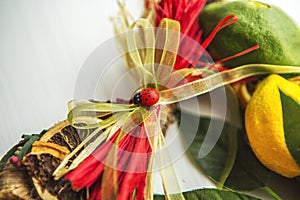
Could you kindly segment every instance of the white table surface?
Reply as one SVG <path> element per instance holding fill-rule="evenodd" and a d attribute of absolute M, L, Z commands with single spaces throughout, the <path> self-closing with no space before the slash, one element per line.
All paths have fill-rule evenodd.
<path fill-rule="evenodd" d="M 0 120 L 0 156 L 19 140 L 21 134 L 36 132 L 49 127 L 55 123 L 66 118 L 67 112 L 67 102 L 73 98 L 76 79 L 80 69 L 90 53 L 104 42 L 113 37 L 113 28 L 109 18 L 117 13 L 118 7 L 115 0 L 34 0 L 19 1 L 15 0 L 0 0 Z M 277 5 L 288 12 L 300 25 L 300 2 L 295 0 L 264 0 L 264 2 Z M 140 15 L 144 3 L 140 0 L 127 0 L 128 8 L 136 18 Z M 182 183 L 184 190 L 197 186 L 213 186 L 210 181 L 203 179 L 199 185 L 199 181 L 194 182 Z M 182 158 L 177 167 L 179 172 L 182 164 L 186 158 Z M 195 170 L 189 176 L 194 177 Z M 186 177 L 181 180 L 190 179 Z"/>

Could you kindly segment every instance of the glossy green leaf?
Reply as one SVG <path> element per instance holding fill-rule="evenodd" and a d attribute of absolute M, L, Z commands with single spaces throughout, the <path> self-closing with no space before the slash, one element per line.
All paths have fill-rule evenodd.
<path fill-rule="evenodd" d="M 226 190 L 210 189 L 198 189 L 200 190 L 196 190 L 185 192 L 183 194 L 186 200 L 200 200 L 198 199 L 205 200 L 259 200 L 258 198 L 240 193 Z M 165 200 L 165 197 L 162 195 L 155 195 L 154 198 L 154 200 Z"/>
<path fill-rule="evenodd" d="M 221 119 L 200 118 L 200 122 L 199 120 L 199 116 L 192 115 L 188 113 L 181 113 L 181 118 L 191 122 L 191 124 L 195 124 L 199 121 L 198 132 L 195 138 L 189 148 L 191 155 L 196 162 L 207 176 L 211 177 L 218 182 L 218 186 L 222 187 L 223 186 L 231 171 L 234 164 L 237 152 L 237 140 L 238 126 L 240 119 L 238 103 L 234 92 L 232 91 L 231 87 L 227 86 L 226 88 L 227 102 L 227 113 L 230 117 L 232 123 L 225 122 Z M 198 157 L 199 151 L 203 144 L 204 139 L 209 129 L 212 133 L 216 132 L 216 133 L 220 131 L 220 127 L 223 127 L 222 131 L 217 143 L 213 148 L 208 155 L 203 158 Z M 186 124 L 179 126 L 183 136 L 188 140 L 189 133 L 195 128 L 190 126 Z"/>
<path fill-rule="evenodd" d="M 238 152 L 235 164 L 230 175 L 225 183 L 226 187 L 228 187 L 237 190 L 253 190 L 265 187 L 269 179 L 273 174 L 273 173 L 262 165 L 256 157 L 249 146 L 247 142 L 246 135 L 244 131 L 239 131 L 239 139 Z"/>
<path fill-rule="evenodd" d="M 269 182 L 270 178 L 278 175 L 274 173 L 261 164 L 254 154 L 249 145 L 247 139 L 246 134 L 244 130 L 240 130 L 238 136 L 238 152 L 235 163 L 231 172 L 229 176 L 224 185 L 229 188 L 236 190 L 243 191 L 249 191 L 258 189 L 262 189 L 272 197 L 277 200 L 281 200 L 281 197 L 274 191 L 269 186 Z"/>
<path fill-rule="evenodd" d="M 226 167 L 227 160 L 229 155 L 229 149 L 227 133 L 230 133 L 234 128 L 229 124 L 225 122 L 224 127 L 220 137 L 216 145 L 208 155 L 203 158 L 198 158 L 199 151 L 203 143 L 204 138 L 206 135 L 209 125 L 213 124 L 212 128 L 217 127 L 221 124 L 222 126 L 223 122 L 221 120 L 205 118 L 200 118 L 198 132 L 195 138 L 189 148 L 189 151 L 191 155 L 196 162 L 205 174 L 210 177 L 217 181 L 220 181 L 224 171 Z M 181 113 L 182 117 L 189 121 L 193 124 L 199 120 L 197 116 L 185 113 Z M 180 129 L 184 137 L 188 136 L 189 130 L 194 130 L 194 128 L 190 126 L 180 126 Z"/>
<path fill-rule="evenodd" d="M 249 147 L 246 134 L 243 128 L 237 128 L 234 122 L 237 118 L 225 123 L 220 137 L 217 143 L 211 152 L 206 157 L 199 159 L 198 154 L 204 138 L 210 124 L 215 124 L 217 128 L 222 121 L 223 120 L 205 118 L 201 116 L 199 124 L 198 132 L 194 140 L 189 148 L 192 157 L 196 162 L 204 173 L 208 176 L 219 182 L 226 177 L 224 185 L 229 188 L 242 191 L 249 191 L 261 188 L 268 192 L 272 196 L 276 199 L 280 199 L 272 189 L 268 187 L 268 181 L 271 176 L 276 176 L 275 174 L 263 166 L 254 155 L 250 147 Z M 231 92 L 227 90 L 228 102 L 228 112 L 231 112 L 231 116 L 238 118 L 241 116 L 237 110 L 238 103 Z M 198 121 L 200 116 L 191 115 L 191 114 L 182 112 L 180 117 L 184 118 L 194 124 Z M 184 137 L 188 137 L 189 132 L 194 129 L 188 125 L 179 127 Z M 233 159 L 233 166 L 231 166 L 229 161 Z M 223 172 L 229 172 L 228 176 Z M 234 151 L 238 151 L 235 156 Z"/>
<path fill-rule="evenodd" d="M 300 166 L 300 106 L 297 102 L 287 95 L 280 91 L 281 102 L 282 104 L 283 121 L 285 137 L 286 143 L 289 151 L 299 166 Z"/>

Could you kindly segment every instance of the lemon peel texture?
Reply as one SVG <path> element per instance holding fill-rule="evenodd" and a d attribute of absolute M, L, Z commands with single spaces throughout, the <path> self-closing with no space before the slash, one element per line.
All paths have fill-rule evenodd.
<path fill-rule="evenodd" d="M 284 129 L 284 124 L 281 98 L 280 97 L 280 92 L 281 92 L 290 97 L 300 105 L 300 86 L 283 78 L 278 75 L 270 75 L 259 84 L 250 101 L 246 108 L 245 121 L 246 130 L 250 145 L 255 154 L 262 164 L 271 170 L 283 176 L 291 178 L 300 175 L 300 168 L 292 156 L 286 144 Z"/>

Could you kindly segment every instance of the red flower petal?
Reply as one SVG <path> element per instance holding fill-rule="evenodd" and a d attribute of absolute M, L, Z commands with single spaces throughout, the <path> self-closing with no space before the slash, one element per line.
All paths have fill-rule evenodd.
<path fill-rule="evenodd" d="M 182 34 L 178 54 L 176 61 L 174 65 L 174 69 L 177 70 L 184 68 L 193 68 L 199 65 L 201 66 L 200 58 L 204 55 L 205 50 L 214 38 L 218 31 L 236 22 L 238 19 L 235 15 L 230 15 L 224 18 L 214 29 L 209 36 L 202 41 L 202 33 L 201 26 L 197 19 L 205 4 L 206 4 L 206 0 L 162 0 L 158 2 L 154 0 L 145 0 L 145 6 L 149 9 L 154 8 L 156 16 L 156 26 L 158 26 L 160 22 L 163 18 L 168 18 L 176 20 L 180 22 Z M 216 63 L 219 63 L 228 60 L 255 50 L 257 46 L 255 46 L 227 58 L 221 60 Z M 202 48 L 201 48 L 193 42 L 193 40 L 201 44 Z"/>
<path fill-rule="evenodd" d="M 117 173 L 117 186 L 118 190 L 117 199 L 132 199 L 134 193 L 137 200 L 144 200 L 144 194 L 148 165 L 152 151 L 143 125 L 137 127 L 131 132 L 124 136 L 118 144 L 116 142 L 121 132 L 120 128 L 111 139 L 103 144 L 87 158 L 75 169 L 64 177 L 71 182 L 74 189 L 90 188 L 92 192 L 89 199 L 102 199 L 102 193 L 109 193 L 111 197 L 114 193 L 114 186 L 112 185 L 101 183 L 102 177 L 104 173 Z M 116 169 L 106 164 L 112 161 L 108 155 L 112 155 L 111 153 L 112 149 L 117 151 Z"/>

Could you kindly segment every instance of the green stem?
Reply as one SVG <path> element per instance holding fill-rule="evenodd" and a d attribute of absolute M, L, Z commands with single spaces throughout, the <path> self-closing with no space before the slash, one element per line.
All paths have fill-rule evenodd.
<path fill-rule="evenodd" d="M 273 191 L 270 187 L 266 186 L 263 188 L 263 190 L 273 197 L 275 200 L 282 200 L 282 198 Z"/>
<path fill-rule="evenodd" d="M 23 146 L 18 156 L 19 161 L 22 161 L 24 156 L 28 153 L 29 149 L 31 149 L 32 145 L 35 141 L 39 140 L 40 136 L 41 135 L 37 135 L 33 134 L 34 135 L 23 135 L 24 140 L 26 141 Z"/>

